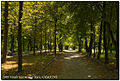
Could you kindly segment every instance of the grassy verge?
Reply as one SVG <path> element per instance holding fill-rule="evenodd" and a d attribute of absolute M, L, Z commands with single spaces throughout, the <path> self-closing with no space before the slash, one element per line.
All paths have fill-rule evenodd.
<path fill-rule="evenodd" d="M 23 67 L 23 71 L 19 73 L 17 72 L 18 68 L 18 63 L 17 65 L 18 61 L 17 62 L 18 58 L 16 57 L 11 58 L 7 59 L 6 63 L 2 64 L 2 76 L 32 76 L 37 73 L 37 72 L 41 70 L 41 68 L 43 68 L 51 59 L 55 57 L 54 55 L 49 56 L 45 55 L 47 56 L 41 56 L 35 55 L 37 56 L 29 55 L 25 55 L 27 56 L 23 56 L 23 60 L 21 61 L 23 61 L 22 65 Z"/>

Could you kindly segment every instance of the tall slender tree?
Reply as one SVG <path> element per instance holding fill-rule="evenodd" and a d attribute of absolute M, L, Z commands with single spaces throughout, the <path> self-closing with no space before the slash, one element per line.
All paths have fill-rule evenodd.
<path fill-rule="evenodd" d="M 90 26 L 91 31 L 90 38 L 89 51 L 89 55 L 91 58 L 92 52 L 93 40 L 93 24 L 91 20 L 91 28 Z"/>
<path fill-rule="evenodd" d="M 101 22 L 99 34 L 99 41 L 98 48 L 98 52 L 97 59 L 100 59 L 101 50 L 101 46 L 102 36 L 102 27 L 103 21 L 103 17 L 101 17 Z"/>
<path fill-rule="evenodd" d="M 115 54 L 116 60 L 116 68 L 120 67 L 119 66 L 119 13 L 118 15 L 119 11 L 118 13 L 119 9 L 119 2 L 117 2 L 115 3 L 116 7 L 116 18 L 117 22 L 115 23 L 117 23 L 116 36 L 116 56 Z"/>
<path fill-rule="evenodd" d="M 105 55 L 105 64 L 108 64 L 108 51 L 107 47 L 106 34 L 106 20 L 104 20 L 103 31 L 103 39 L 104 43 Z M 106 2 L 103 2 L 103 8 L 104 14 L 103 18 L 106 19 L 106 9 L 105 11 L 106 6 Z"/>
<path fill-rule="evenodd" d="M 57 19 L 56 17 L 55 21 L 54 34 L 54 53 L 56 56 L 56 32 L 57 34 L 56 29 Z"/>
<path fill-rule="evenodd" d="M 7 52 L 8 48 L 8 3 L 9 2 L 5 1 L 5 10 L 3 11 L 5 11 L 4 15 L 5 19 L 4 32 L 4 46 L 2 59 L 2 63 L 5 63 L 6 59 Z"/>
<path fill-rule="evenodd" d="M 22 9 L 23 5 L 23 1 L 20 1 L 19 4 L 19 18 L 18 25 L 19 23 L 18 32 L 18 72 L 21 72 L 22 70 L 22 39 L 21 41 L 22 35 L 21 37 L 22 31 L 22 22 L 21 22 L 23 7 Z"/>

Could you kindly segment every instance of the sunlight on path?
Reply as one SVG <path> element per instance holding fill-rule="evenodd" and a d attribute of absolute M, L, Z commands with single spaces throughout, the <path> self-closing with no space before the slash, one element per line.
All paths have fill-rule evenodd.
<path fill-rule="evenodd" d="M 67 57 L 64 57 L 64 59 L 71 60 L 69 59 L 80 57 L 80 55 L 76 54 L 75 55 Z"/>
<path fill-rule="evenodd" d="M 3 71 L 15 68 L 19 67 L 18 66 L 18 65 L 16 61 L 7 61 L 6 63 L 2 64 L 2 70 L 5 70 Z M 22 66 L 29 65 L 33 65 L 33 63 L 23 63 Z"/>
<path fill-rule="evenodd" d="M 89 61 L 86 59 L 84 59 L 84 55 L 78 54 L 69 54 L 68 52 L 67 56 L 62 56 L 62 58 L 60 57 L 62 59 L 58 59 L 57 58 L 56 63 L 62 63 L 62 64 L 61 66 L 57 65 L 56 67 L 56 64 L 53 64 L 53 68 L 60 67 L 61 67 L 61 70 L 60 69 L 57 71 L 61 71 L 60 73 L 60 75 L 58 75 L 58 79 L 117 79 L 117 76 L 111 71 L 106 70 L 103 66 L 101 66 Z"/>
<path fill-rule="evenodd" d="M 74 50 L 64 50 L 64 52 L 77 52 Z"/>
<path fill-rule="evenodd" d="M 6 56 L 6 58 L 12 58 L 14 56 Z"/>

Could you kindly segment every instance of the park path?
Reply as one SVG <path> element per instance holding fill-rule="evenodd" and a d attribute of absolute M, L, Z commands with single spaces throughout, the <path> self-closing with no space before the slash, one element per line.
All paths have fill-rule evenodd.
<path fill-rule="evenodd" d="M 81 54 L 69 53 L 61 56 L 57 56 L 57 57 L 53 63 L 47 68 L 46 69 L 44 72 L 48 72 L 46 74 L 48 73 L 48 75 L 56 75 L 58 76 L 57 79 L 118 79 L 117 76 L 119 74 L 112 72 L 114 71 L 107 70 L 105 67 L 101 66 L 97 63 L 92 62 L 86 58 Z"/>

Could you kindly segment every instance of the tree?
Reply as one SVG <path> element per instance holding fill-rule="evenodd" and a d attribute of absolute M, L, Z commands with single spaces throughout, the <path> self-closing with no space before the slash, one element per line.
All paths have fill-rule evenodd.
<path fill-rule="evenodd" d="M 5 11 L 4 15 L 5 19 L 4 32 L 4 46 L 2 59 L 2 63 L 5 63 L 6 59 L 6 57 L 8 49 L 8 2 L 6 0 L 5 5 Z"/>
<path fill-rule="evenodd" d="M 119 11 L 118 13 L 119 9 L 119 2 L 117 2 L 115 3 L 116 11 L 116 17 L 117 23 L 116 21 L 117 26 L 116 33 L 116 46 L 115 44 L 116 50 L 116 56 L 115 54 L 116 60 L 116 68 L 120 67 L 119 66 L 119 44 L 118 46 L 119 42 L 119 13 L 118 15 Z"/>
<path fill-rule="evenodd" d="M 99 41 L 98 48 L 98 52 L 97 59 L 100 59 L 101 50 L 101 46 L 102 34 L 102 28 L 103 24 L 102 26 L 103 22 L 103 15 L 102 13 L 101 20 L 100 30 L 99 33 L 100 31 L 99 36 Z"/>
<path fill-rule="evenodd" d="M 55 21 L 55 25 L 54 28 L 55 26 L 54 31 L 54 53 L 56 56 L 56 35 L 57 31 L 56 33 L 56 27 L 57 19 L 53 20 Z"/>
<path fill-rule="evenodd" d="M 19 18 L 18 25 L 19 23 L 18 32 L 18 72 L 21 72 L 22 70 L 22 39 L 21 41 L 22 35 L 21 37 L 22 31 L 22 20 L 21 22 L 23 7 L 22 9 L 23 5 L 23 1 L 20 1 L 19 4 Z"/>
<path fill-rule="evenodd" d="M 105 64 L 108 64 L 108 52 L 106 39 L 106 21 L 104 20 L 103 33 L 103 39 L 104 43 L 105 55 Z M 106 13 L 105 9 L 106 5 L 106 2 L 104 2 L 103 5 L 104 14 L 103 18 L 105 19 L 106 17 Z"/>

